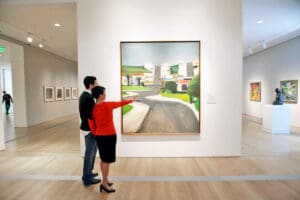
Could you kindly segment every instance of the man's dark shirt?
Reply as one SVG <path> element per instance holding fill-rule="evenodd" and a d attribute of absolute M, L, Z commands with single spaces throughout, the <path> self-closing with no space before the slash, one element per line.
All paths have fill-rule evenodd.
<path fill-rule="evenodd" d="M 91 94 L 85 91 L 81 94 L 81 95 L 79 99 L 79 109 L 81 121 L 80 129 L 86 131 L 90 131 L 90 128 L 88 124 L 88 118 L 91 118 L 92 114 L 92 111 L 95 104 L 94 100 Z"/>
<path fill-rule="evenodd" d="M 2 103 L 6 102 L 4 103 L 9 104 L 11 104 L 9 103 L 14 101 L 12 101 L 12 97 L 8 94 L 4 94 L 3 96 Z"/>

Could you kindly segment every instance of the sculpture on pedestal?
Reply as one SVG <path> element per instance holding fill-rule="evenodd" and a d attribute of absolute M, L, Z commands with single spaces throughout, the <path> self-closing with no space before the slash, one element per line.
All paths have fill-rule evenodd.
<path fill-rule="evenodd" d="M 283 105 L 284 96 L 282 92 L 279 88 L 277 88 L 275 89 L 276 95 L 276 97 L 274 101 L 273 100 L 273 105 Z"/>

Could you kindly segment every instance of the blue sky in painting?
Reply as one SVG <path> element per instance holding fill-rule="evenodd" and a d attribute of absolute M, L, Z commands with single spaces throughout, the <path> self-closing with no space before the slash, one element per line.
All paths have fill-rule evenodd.
<path fill-rule="evenodd" d="M 199 42 L 172 42 L 170 43 L 122 43 L 122 65 L 138 66 L 142 66 L 146 63 L 151 63 L 155 65 L 159 65 L 163 63 L 168 63 L 172 65 L 177 64 L 180 62 L 190 62 L 195 60 L 199 60 Z"/>

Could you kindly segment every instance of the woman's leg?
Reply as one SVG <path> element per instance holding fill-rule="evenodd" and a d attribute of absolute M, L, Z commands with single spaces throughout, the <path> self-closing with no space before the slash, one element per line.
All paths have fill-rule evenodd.
<path fill-rule="evenodd" d="M 102 186 L 103 185 L 105 186 L 103 187 L 109 188 L 108 182 L 108 178 L 109 168 L 110 164 L 105 162 L 101 161 L 100 166 L 103 178 Z"/>

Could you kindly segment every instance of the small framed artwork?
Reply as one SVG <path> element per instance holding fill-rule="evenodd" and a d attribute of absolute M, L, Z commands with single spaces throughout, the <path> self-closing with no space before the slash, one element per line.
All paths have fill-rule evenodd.
<path fill-rule="evenodd" d="M 65 100 L 70 100 L 71 98 L 71 87 L 65 87 L 65 93 L 64 91 L 65 96 Z"/>
<path fill-rule="evenodd" d="M 261 101 L 261 82 L 254 82 L 250 83 L 250 101 L 262 102 Z"/>
<path fill-rule="evenodd" d="M 72 87 L 72 92 L 71 93 L 72 99 L 77 99 L 78 97 L 78 88 L 74 87 Z"/>
<path fill-rule="evenodd" d="M 287 103 L 297 103 L 298 95 L 298 80 L 286 80 L 284 81 L 280 81 L 280 87 L 284 95 L 284 102 Z"/>
<path fill-rule="evenodd" d="M 56 90 L 55 95 L 56 93 L 55 99 L 56 101 L 60 101 L 64 100 L 63 90 L 64 92 L 63 87 L 55 87 Z"/>
<path fill-rule="evenodd" d="M 50 102 L 54 101 L 54 87 L 46 86 L 44 86 L 43 89 L 44 97 L 44 101 L 46 102 Z"/>

